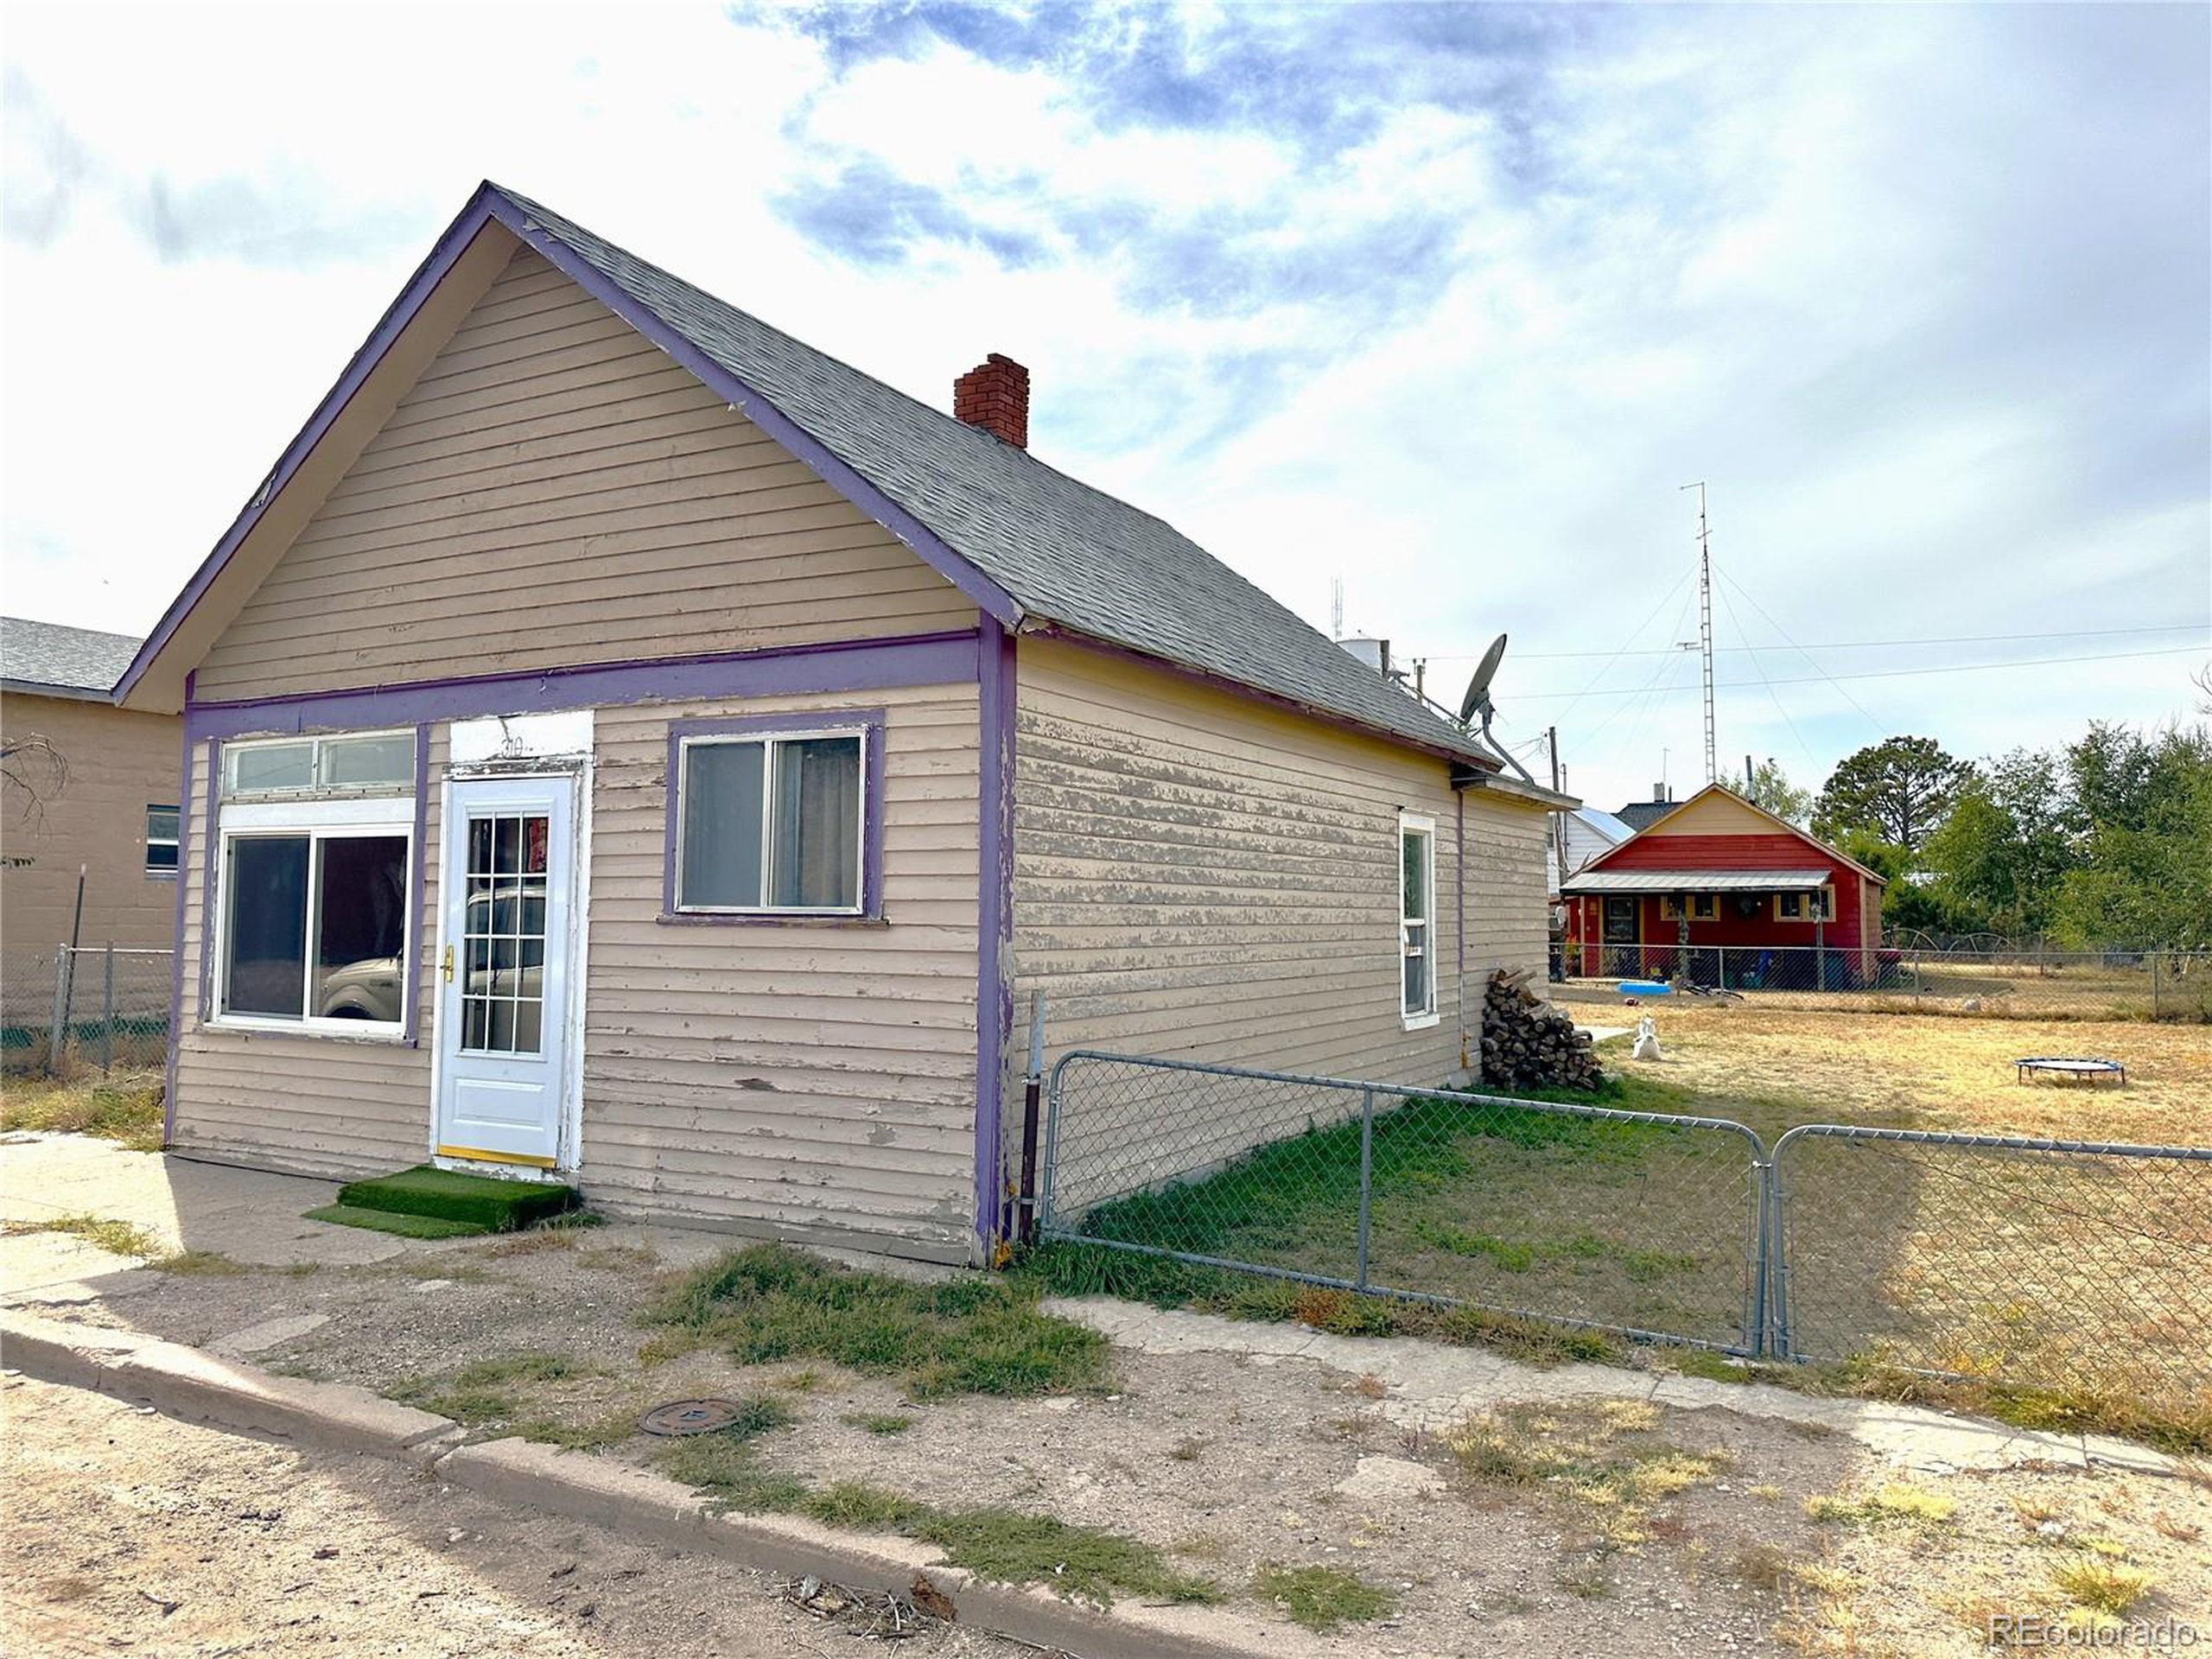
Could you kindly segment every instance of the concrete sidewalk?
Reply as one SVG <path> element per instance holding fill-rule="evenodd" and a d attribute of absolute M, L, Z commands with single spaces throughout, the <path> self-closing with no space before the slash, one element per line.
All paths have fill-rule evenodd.
<path fill-rule="evenodd" d="M 22 1230 L 75 1215 L 124 1222 L 142 1229 L 163 1252 L 205 1251 L 259 1266 L 357 1265 L 391 1259 L 406 1250 L 407 1243 L 391 1236 L 304 1220 L 303 1211 L 334 1201 L 337 1184 L 192 1161 L 175 1155 L 131 1151 L 93 1137 L 58 1134 L 18 1134 L 0 1138 L 0 1296 L 10 1300 L 35 1291 L 52 1300 L 56 1287 L 72 1283 L 96 1284 L 103 1294 L 130 1294 L 113 1255 L 68 1234 Z"/>
<path fill-rule="evenodd" d="M 1848 1436 L 1897 1467 L 1940 1474 L 1965 1470 L 1996 1471 L 2032 1463 L 2077 1468 L 2103 1467 L 2162 1476 L 2175 1472 L 2176 1460 L 2159 1452 L 2103 1435 L 2036 1431 L 1911 1405 L 1808 1395 L 1771 1384 L 1710 1380 L 1673 1372 L 1585 1363 L 1538 1369 L 1484 1349 L 1446 1345 L 1415 1338 L 1340 1337 L 1295 1324 L 1239 1320 L 1103 1298 L 1046 1299 L 1046 1309 L 1101 1330 L 1119 1347 L 1156 1354 L 1207 1352 L 1247 1355 L 1261 1364 L 1303 1361 L 1377 1378 L 1388 1390 L 1378 1404 L 1385 1415 L 1408 1429 L 1440 1430 L 1503 1402 L 1631 1399 L 1683 1410 L 1713 1409 Z"/>

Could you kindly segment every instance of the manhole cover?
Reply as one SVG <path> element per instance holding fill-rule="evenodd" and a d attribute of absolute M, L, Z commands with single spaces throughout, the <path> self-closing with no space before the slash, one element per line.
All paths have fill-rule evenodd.
<path fill-rule="evenodd" d="M 646 1433 L 664 1437 L 680 1437 L 706 1433 L 726 1427 L 736 1418 L 739 1409 L 734 1402 L 720 1398 L 677 1400 L 653 1408 L 641 1415 L 639 1427 Z"/>

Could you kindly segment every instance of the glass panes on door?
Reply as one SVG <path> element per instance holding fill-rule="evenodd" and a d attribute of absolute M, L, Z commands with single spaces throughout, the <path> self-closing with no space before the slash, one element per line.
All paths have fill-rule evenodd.
<path fill-rule="evenodd" d="M 471 817 L 467 842 L 467 893 L 461 949 L 463 1047 L 476 1052 L 532 1054 L 542 1052 L 549 820 L 540 812 Z"/>

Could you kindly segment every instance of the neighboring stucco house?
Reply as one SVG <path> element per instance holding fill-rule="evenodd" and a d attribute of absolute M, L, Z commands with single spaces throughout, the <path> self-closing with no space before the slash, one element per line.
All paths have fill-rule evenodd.
<path fill-rule="evenodd" d="M 115 706 L 110 693 L 141 644 L 135 637 L 14 618 L 0 619 L 0 744 L 6 754 L 0 798 L 0 999 L 6 1031 L 17 1044 L 53 1018 L 56 946 L 76 938 L 83 945 L 166 949 L 173 944 L 177 918 L 178 809 L 181 723 L 173 714 L 129 713 Z"/>
<path fill-rule="evenodd" d="M 917 403 L 507 191 L 481 188 L 164 619 L 124 680 L 130 707 L 184 710 L 190 762 L 173 1141 L 191 1154 L 328 1174 L 417 1162 L 567 1175 L 602 1207 L 954 1261 L 976 1260 L 999 1226 L 1031 992 L 1046 993 L 1051 1052 L 1077 1044 L 1430 1083 L 1465 1065 L 1484 971 L 1543 961 L 1546 812 L 1562 800 L 1508 776 L 1478 741 L 1356 660 L 1157 518 L 1072 480 L 1027 454 L 1027 372 L 995 355 L 957 384 L 955 418 Z"/>
<path fill-rule="evenodd" d="M 1655 817 L 1625 841 L 1595 857 L 1560 884 L 1568 906 L 1566 955 L 1577 973 L 1592 976 L 1686 977 L 1704 983 L 1798 989 L 1844 988 L 1862 985 L 1879 973 L 1883 879 L 1872 870 L 1717 783 Z"/>

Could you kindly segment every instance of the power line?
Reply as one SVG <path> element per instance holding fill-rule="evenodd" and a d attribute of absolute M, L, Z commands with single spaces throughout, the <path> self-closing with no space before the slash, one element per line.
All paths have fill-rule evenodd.
<path fill-rule="evenodd" d="M 2093 663 L 2196 654 L 2202 647 L 2187 646 L 2085 656 L 2057 657 L 1849 673 L 1840 676 L 1820 675 L 1764 681 L 1770 686 L 1827 683 L 1836 684 L 1839 680 L 1860 680 L 1925 676 L 2082 663 Z M 1553 700 L 1570 694 L 1561 692 L 1518 694 L 1516 702 Z M 1578 696 L 1591 695 L 1605 697 L 1634 697 L 1646 689 L 1573 694 Z M 1721 682 L 1719 689 L 1751 689 L 1758 686 L 1762 681 Z"/>
<path fill-rule="evenodd" d="M 1838 642 L 1791 647 L 1802 652 L 1894 648 L 1923 645 L 1989 643 L 2059 639 L 2072 639 L 2183 632 L 2205 632 L 2207 624 L 2193 623 L 2095 630 L 2069 630 L 2062 632 L 1917 638 Z M 1611 660 L 1622 657 L 1673 655 L 1679 646 L 1600 652 L 1515 652 L 1516 661 L 1586 659 L 1605 657 Z M 1424 653 L 1424 659 L 1432 663 L 1478 660 L 1478 654 Z M 1736 647 L 1715 647 L 1720 654 L 1752 654 L 1764 648 L 1745 645 Z"/>
<path fill-rule="evenodd" d="M 1819 677 L 1828 682 L 1869 723 L 1878 734 L 1885 735 L 1891 729 L 1859 702 L 1825 667 L 1791 639 L 1787 631 L 1757 600 L 1751 594 L 1724 569 L 1721 577 L 1760 614 L 1783 640 L 1811 665 Z M 1882 677 L 1878 675 L 1869 674 L 1852 677 Z"/>
<path fill-rule="evenodd" d="M 1561 714 L 1560 718 L 1570 713 L 1582 697 L 1592 691 L 1615 664 L 1627 654 L 1627 646 L 1641 637 L 1661 613 L 1665 604 L 1688 580 L 1690 571 L 1686 569 L 1678 576 L 1676 580 L 1662 594 L 1651 611 L 1631 633 L 1626 637 L 1622 648 L 1613 652 L 1576 697 Z M 1674 653 L 1670 651 L 1661 654 L 1670 656 Z M 1676 632 L 1680 632 L 1678 620 Z"/>
<path fill-rule="evenodd" d="M 1759 675 L 1761 683 L 1808 766 L 1817 767 L 1817 761 L 1779 696 L 1758 652 L 1748 645 L 1748 635 L 1724 589 L 1721 594 L 1723 605 L 1732 626 L 1746 644 L 1745 649 L 1750 652 L 1752 664 Z M 1747 775 L 1745 787 L 1750 788 L 1752 780 Z"/>

